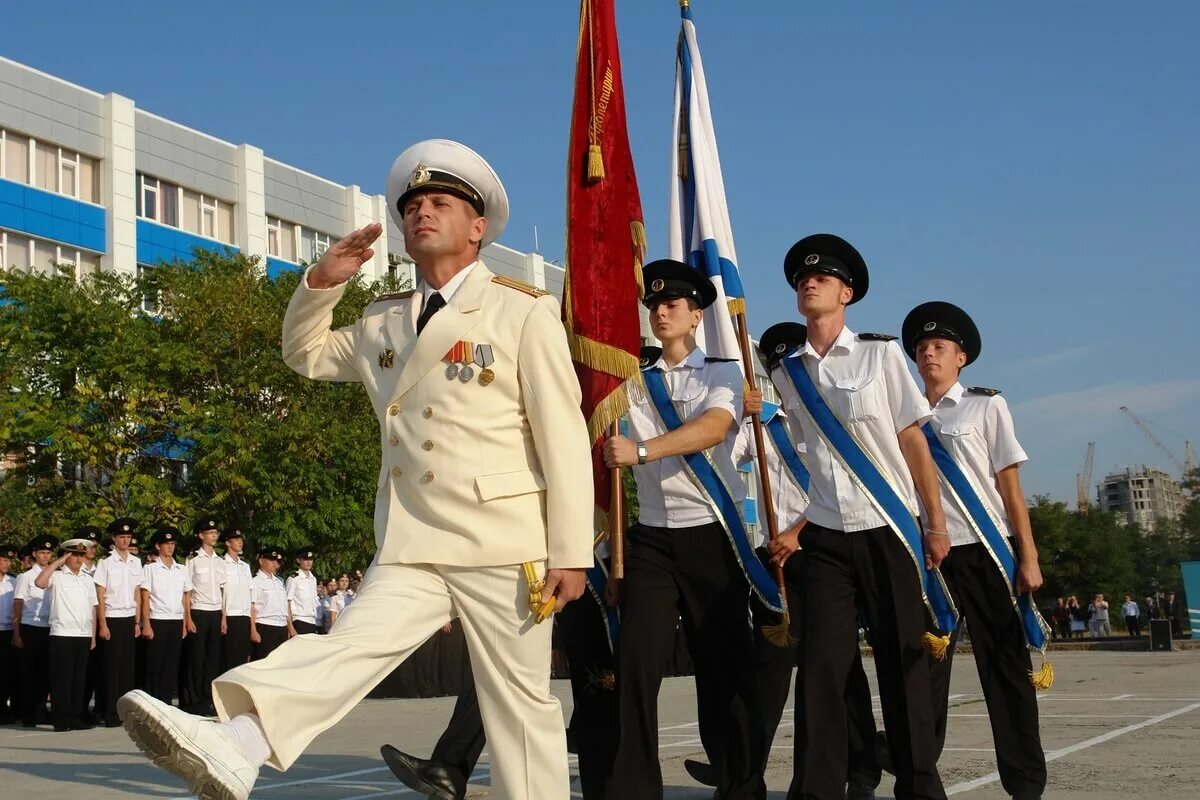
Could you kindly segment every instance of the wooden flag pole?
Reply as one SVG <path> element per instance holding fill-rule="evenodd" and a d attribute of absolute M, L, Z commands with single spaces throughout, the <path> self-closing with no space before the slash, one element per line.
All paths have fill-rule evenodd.
<path fill-rule="evenodd" d="M 767 464 L 762 422 L 759 413 L 751 416 L 754 437 L 760 487 L 759 503 L 766 521 L 769 540 L 774 541 L 779 535 Z M 773 567 L 780 592 L 783 620 L 781 625 L 764 626 L 763 633 L 773 645 L 786 646 L 790 638 L 790 622 L 782 564 L 777 564 Z M 752 351 L 744 312 L 739 312 L 734 315 L 738 333 L 743 365 L 749 390 L 757 390 Z"/>
<path fill-rule="evenodd" d="M 625 511 L 623 481 L 621 467 L 612 467 L 610 471 L 609 534 L 611 564 L 610 573 L 613 578 L 620 579 L 624 578 Z M 609 430 L 610 438 L 619 435 L 618 422 L 613 422 Z M 624 391 L 623 386 L 619 391 Z"/>

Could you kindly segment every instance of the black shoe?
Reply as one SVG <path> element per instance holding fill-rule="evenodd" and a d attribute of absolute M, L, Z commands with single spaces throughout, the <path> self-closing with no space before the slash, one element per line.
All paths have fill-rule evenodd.
<path fill-rule="evenodd" d="M 97 726 L 90 722 L 79 721 L 69 726 L 72 731 L 92 730 Z"/>
<path fill-rule="evenodd" d="M 380 751 L 385 762 L 397 778 L 408 787 L 435 800 L 463 800 L 466 793 L 466 778 L 457 767 L 446 763 L 422 759 L 405 753 L 389 745 L 383 745 Z"/>
<path fill-rule="evenodd" d="M 1042 800 L 1042 791 L 1029 791 L 1027 792 L 1019 792 L 1013 796 L 1013 800 Z"/>
<path fill-rule="evenodd" d="M 55 724 L 52 729 L 56 732 L 67 732 L 73 730 L 72 726 Z"/>
<path fill-rule="evenodd" d="M 35 721 L 23 720 L 22 725 L 23 728 L 36 728 L 37 724 Z"/>
<path fill-rule="evenodd" d="M 874 787 L 854 783 L 850 783 L 847 788 L 846 796 L 846 800 L 875 800 L 876 797 Z"/>
<path fill-rule="evenodd" d="M 118 718 L 110 718 L 112 719 L 106 719 L 103 723 L 104 728 L 115 728 L 123 726 L 121 722 Z"/>
<path fill-rule="evenodd" d="M 882 770 L 894 775 L 895 773 L 890 754 L 886 733 L 882 731 L 878 731 L 875 737 L 875 752 L 876 762 Z"/>
<path fill-rule="evenodd" d="M 706 762 L 690 759 L 684 759 L 684 766 L 685 770 L 689 775 L 694 780 L 702 785 L 715 787 L 718 783 L 718 777 L 715 768 L 710 764 Z"/>

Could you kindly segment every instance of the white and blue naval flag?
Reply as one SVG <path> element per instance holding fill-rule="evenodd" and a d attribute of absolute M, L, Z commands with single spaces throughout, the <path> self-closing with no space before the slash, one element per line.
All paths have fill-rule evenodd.
<path fill-rule="evenodd" d="M 744 293 L 739 274 L 705 79 L 690 8 L 684 8 L 681 33 L 677 50 L 673 142 L 678 158 L 673 158 L 668 224 L 668 257 L 687 263 L 706 274 L 717 288 L 717 300 L 705 312 L 702 327 L 697 333 L 698 343 L 709 356 L 742 360 L 733 314 L 745 310 Z"/>

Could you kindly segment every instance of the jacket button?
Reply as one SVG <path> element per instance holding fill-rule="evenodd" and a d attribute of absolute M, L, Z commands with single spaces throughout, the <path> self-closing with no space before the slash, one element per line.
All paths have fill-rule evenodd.
<path fill-rule="evenodd" d="M 391 469 L 392 476 L 398 478 L 402 476 L 402 471 L 400 467 L 396 466 Z"/>
<path fill-rule="evenodd" d="M 431 440 L 427 440 L 422 444 L 422 448 L 427 451 L 432 450 L 434 446 L 434 442 Z"/>
<path fill-rule="evenodd" d="M 433 481 L 435 477 L 433 471 L 427 471 L 423 476 L 422 480 L 426 483 L 429 483 Z"/>
<path fill-rule="evenodd" d="M 427 407 L 422 411 L 422 416 L 427 419 L 433 417 L 433 411 L 432 407 Z"/>
<path fill-rule="evenodd" d="M 393 404 L 388 407 L 388 413 L 393 416 L 397 416 L 400 412 L 400 408 L 398 404 Z"/>
<path fill-rule="evenodd" d="M 389 442 L 391 446 L 396 446 L 400 443 L 400 439 L 398 435 L 392 434 L 389 438 Z"/>

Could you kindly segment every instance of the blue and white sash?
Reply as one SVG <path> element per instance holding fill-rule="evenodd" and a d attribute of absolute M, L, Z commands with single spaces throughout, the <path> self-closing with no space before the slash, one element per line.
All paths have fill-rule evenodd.
<path fill-rule="evenodd" d="M 777 413 L 767 422 L 765 426 L 775 445 L 783 462 L 796 482 L 805 493 L 809 491 L 810 479 L 810 473 L 800 457 L 795 445 L 791 440 L 788 434 L 783 417 Z"/>
<path fill-rule="evenodd" d="M 753 591 L 765 605 L 777 612 L 782 612 L 783 606 L 779 586 L 758 558 L 750 544 L 740 509 L 712 461 L 708 450 L 681 456 L 692 480 L 701 490 L 721 522 L 742 572 Z M 642 372 L 647 392 L 667 432 L 682 427 L 683 421 L 673 404 L 661 368 L 650 368 Z"/>
<path fill-rule="evenodd" d="M 608 571 L 602 560 L 594 554 L 593 565 L 586 571 L 586 582 L 588 590 L 597 603 L 603 622 L 610 649 L 614 652 L 619 638 L 620 625 L 619 614 L 617 609 L 608 605 L 605 598 L 605 594 L 608 577 Z"/>
<path fill-rule="evenodd" d="M 793 384 L 805 408 L 823 439 L 873 506 L 884 518 L 910 554 L 922 588 L 923 599 L 934 623 L 943 634 L 949 634 L 957 626 L 958 614 L 942 577 L 937 569 L 925 569 L 925 557 L 921 530 L 912 512 L 879 467 L 825 401 L 800 359 L 789 356 L 781 360 L 786 373 Z"/>
<path fill-rule="evenodd" d="M 994 512 L 983 494 L 977 491 L 967 474 L 963 471 L 937 435 L 930 423 L 926 422 L 922 427 L 944 487 L 972 527 L 979 540 L 987 550 L 1008 583 L 1010 597 L 1021 619 L 1027 646 L 1032 650 L 1045 651 L 1050 628 L 1032 602 L 1031 593 L 1016 595 L 1017 564 L 1008 538 L 1003 532 L 999 516 Z"/>

